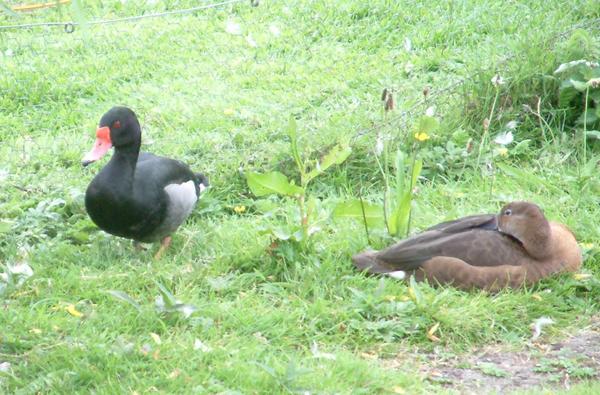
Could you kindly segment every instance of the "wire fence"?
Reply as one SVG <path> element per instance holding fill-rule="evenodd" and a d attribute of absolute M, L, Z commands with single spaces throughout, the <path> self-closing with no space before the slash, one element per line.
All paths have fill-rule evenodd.
<path fill-rule="evenodd" d="M 94 20 L 82 22 L 69 21 L 61 22 L 43 22 L 23 24 L 7 25 L 0 25 L 0 31 L 4 30 L 27 29 L 46 27 L 63 27 L 66 33 L 72 33 L 77 26 L 86 25 L 102 25 L 136 21 L 146 19 L 195 13 L 200 11 L 243 2 L 249 2 L 251 6 L 256 7 L 259 5 L 259 0 L 228 0 L 220 2 L 183 9 L 180 9 L 125 17 L 110 19 Z"/>
<path fill-rule="evenodd" d="M 239 0 L 230 0 L 189 8 L 110 19 L 102 19 L 85 22 L 46 22 L 0 26 L 0 39 L 10 40 L 15 51 L 22 61 L 21 67 L 41 68 L 45 62 L 50 64 L 55 55 L 53 52 L 64 52 L 68 55 L 84 50 L 87 43 L 85 36 L 69 35 L 69 41 L 61 40 L 60 35 L 73 32 L 75 27 L 116 25 L 116 29 L 111 32 L 99 31 L 96 39 L 97 45 L 87 51 L 118 50 L 127 52 L 131 49 L 125 45 L 102 44 L 103 35 L 119 36 L 119 26 L 156 18 L 191 15 L 207 10 L 245 2 L 252 6 L 257 6 L 259 1 Z M 496 62 L 495 70 L 482 70 L 451 82 L 439 88 L 431 87 L 428 95 L 422 97 L 406 107 L 406 103 L 400 103 L 400 107 L 393 115 L 382 121 L 373 123 L 370 127 L 357 129 L 350 134 L 352 142 L 369 135 L 374 138 L 374 132 L 382 128 L 396 127 L 405 128 L 411 123 L 416 113 L 422 114 L 426 105 L 437 104 L 444 101 L 449 102 L 450 98 L 460 93 L 464 84 L 477 81 L 486 73 L 503 72 L 504 67 L 520 55 L 513 53 Z M 77 145 L 73 145 L 72 136 L 75 132 L 85 132 L 72 127 L 60 129 L 67 137 L 53 136 L 51 140 L 24 132 L 20 139 L 14 140 L 17 148 L 3 152 L 26 162 L 38 152 L 51 152 L 58 155 L 62 151 L 78 150 Z M 250 160 L 259 155 L 255 146 L 237 144 L 233 141 L 227 141 L 220 146 L 225 152 L 229 151 Z M 591 27 L 597 29 L 600 25 L 600 17 L 573 26 L 547 39 L 549 44 L 569 35 L 573 30 Z M 38 80 L 15 80 L 15 84 L 29 85 L 33 83 L 43 86 L 48 83 L 42 74 Z M 164 25 L 157 29 L 150 24 L 145 24 L 144 29 L 155 29 L 158 35 L 171 33 L 164 30 Z M 160 144 L 168 144 L 173 141 L 181 142 L 176 138 L 154 135 L 160 139 Z M 24 30 L 30 32 L 37 29 L 45 34 L 22 36 L 17 32 Z M 36 106 L 42 111 L 48 111 L 43 104 L 27 104 L 34 111 Z M 185 45 L 175 38 L 174 45 L 179 45 L 185 50 Z M 176 23 L 184 23 L 189 26 L 187 19 L 179 19 Z M 49 35 L 47 30 L 52 28 L 54 35 Z M 152 132 L 144 135 L 152 140 Z M 227 42 L 215 44 L 227 47 Z M 29 64 L 30 59 L 34 57 L 35 63 Z M 34 56 L 25 56 L 25 51 Z M 150 122 L 147 115 L 145 122 Z M 24 92 L 23 99 L 28 97 Z M 63 30 L 55 29 L 62 26 Z M 274 145 L 279 142 L 271 141 Z M 200 26 L 198 33 L 202 33 Z"/>

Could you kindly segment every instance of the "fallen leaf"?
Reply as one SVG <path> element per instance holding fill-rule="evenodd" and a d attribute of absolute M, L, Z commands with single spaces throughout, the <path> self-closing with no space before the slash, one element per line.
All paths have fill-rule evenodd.
<path fill-rule="evenodd" d="M 435 342 L 437 342 L 441 340 L 436 336 L 434 335 L 437 330 L 438 330 L 440 323 L 438 322 L 432 326 L 427 332 L 427 338 L 432 341 Z"/>
<path fill-rule="evenodd" d="M 154 360 L 158 360 L 159 358 L 160 352 L 161 351 L 157 349 L 153 354 L 152 356 Z"/>
<path fill-rule="evenodd" d="M 539 294 L 535 293 L 536 294 L 532 294 L 532 298 L 538 301 L 542 301 L 542 297 Z"/>
<path fill-rule="evenodd" d="M 66 308 L 67 312 L 71 315 L 79 318 L 83 317 L 83 313 L 79 312 L 76 308 L 74 304 L 69 304 Z"/>

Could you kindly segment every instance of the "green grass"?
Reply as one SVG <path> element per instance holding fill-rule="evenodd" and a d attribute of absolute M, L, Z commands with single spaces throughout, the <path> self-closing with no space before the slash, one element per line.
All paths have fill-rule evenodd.
<path fill-rule="evenodd" d="M 550 98 L 554 91 L 539 81 L 565 59 L 561 49 L 572 26 L 600 17 L 596 1 L 577 0 L 567 7 L 560 1 L 501 2 L 487 1 L 315 1 L 264 1 L 255 9 L 245 3 L 189 15 L 81 28 L 68 35 L 59 28 L 0 32 L 0 173 L 0 253 L 2 265 L 17 262 L 24 247 L 35 274 L 19 289 L 4 296 L 0 310 L 0 362 L 11 362 L 11 372 L 0 375 L 0 392 L 13 393 L 287 393 L 305 390 L 315 393 L 388 393 L 399 387 L 410 393 L 442 391 L 441 387 L 423 379 L 409 361 L 392 370 L 384 362 L 413 347 L 426 352 L 436 346 L 427 337 L 427 330 L 437 322 L 441 346 L 455 353 L 491 343 L 522 345 L 529 340 L 531 321 L 546 315 L 557 321 L 543 332 L 548 339 L 577 331 L 597 313 L 600 288 L 596 279 L 576 280 L 568 276 L 548 280 L 531 289 L 500 292 L 496 295 L 420 285 L 422 300 L 412 300 L 405 283 L 365 276 L 352 270 L 349 257 L 367 245 L 361 223 L 324 221 L 323 231 L 315 235 L 312 248 L 275 259 L 269 252 L 270 240 L 258 231 L 273 220 L 262 215 L 246 185 L 242 171 L 277 169 L 294 177 L 284 130 L 290 115 L 298 120 L 302 143 L 315 158 L 323 147 L 381 122 L 381 88 L 393 87 L 399 107 L 393 116 L 419 102 L 424 86 L 432 86 L 432 100 L 382 130 L 403 134 L 430 103 L 435 105 L 443 125 L 424 148 L 425 167 L 415 200 L 413 224 L 417 230 L 449 218 L 480 212 L 495 212 L 504 202 L 518 198 L 536 201 L 550 218 L 568 224 L 582 242 L 595 244 L 600 237 L 599 183 L 592 177 L 581 176 L 580 142 Z M 99 116 L 115 104 L 129 105 L 138 113 L 144 128 L 144 149 L 182 159 L 210 176 L 212 187 L 197 210 L 175 236 L 172 248 L 161 261 L 152 260 L 153 250 L 137 253 L 128 242 L 97 231 L 86 215 L 82 198 L 86 186 L 104 162 L 83 170 L 79 160 L 90 147 Z M 490 132 L 493 137 L 507 120 L 521 120 L 514 140 L 533 140 L 526 151 L 499 160 L 526 173 L 496 172 L 494 184 L 475 167 L 472 154 L 449 165 L 447 152 L 436 153 L 436 147 L 445 147 L 453 132 L 461 128 L 478 143 L 494 94 L 490 79 L 498 69 L 508 82 Z M 371 153 L 376 131 L 355 140 L 351 158 L 311 184 L 309 193 L 328 207 L 363 190 L 371 201 L 381 199 L 381 180 Z M 143 6 L 134 1 L 81 2 L 82 15 L 69 7 L 36 12 L 19 19 L 0 17 L 2 25 L 35 21 L 109 18 L 190 6 L 196 2 L 168 1 Z M 159 291 L 155 281 L 164 285 L 178 298 L 199 308 L 188 320 L 157 314 L 153 302 Z M 544 142 L 537 119 L 521 109 L 537 95 L 544 99 L 543 113 L 557 139 Z M 597 276 L 600 270 L 596 247 L 587 252 L 583 271 Z M 106 293 L 107 289 L 125 291 L 142 306 L 140 311 Z M 235 37 L 224 30 L 228 19 L 240 23 L 243 34 Z M 470 81 L 448 92 L 434 93 L 465 78 Z M 71 316 L 64 308 L 73 303 L 84 317 Z M 196 338 L 211 349 L 207 352 L 193 349 Z M 404 51 L 404 38 L 411 38 L 413 51 Z M 294 202 L 281 201 L 282 210 L 290 211 Z M 233 206 L 247 206 L 245 213 L 235 214 Z M 255 48 L 245 38 L 249 33 L 257 43 Z M 415 67 L 409 75 L 404 70 L 409 62 Z M 598 154 L 592 144 L 587 158 Z M 161 344 L 154 342 L 151 332 L 160 336 Z"/>

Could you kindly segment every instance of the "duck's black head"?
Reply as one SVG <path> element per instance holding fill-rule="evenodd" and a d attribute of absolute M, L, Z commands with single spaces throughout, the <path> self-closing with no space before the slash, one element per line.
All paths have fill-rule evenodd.
<path fill-rule="evenodd" d="M 118 150 L 131 150 L 134 152 L 138 152 L 141 142 L 141 130 L 139 122 L 134 112 L 130 108 L 119 106 L 112 108 L 102 116 L 96 134 L 96 141 L 91 151 L 83 157 L 82 164 L 85 166 L 100 159 L 113 146 Z"/>

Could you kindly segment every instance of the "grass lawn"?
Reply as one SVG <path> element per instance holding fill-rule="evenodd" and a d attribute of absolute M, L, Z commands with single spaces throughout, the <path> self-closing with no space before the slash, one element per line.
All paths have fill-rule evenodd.
<path fill-rule="evenodd" d="M 584 139 L 567 112 L 556 104 L 557 85 L 552 72 L 562 63 L 583 58 L 599 60 L 600 9 L 596 0 L 505 2 L 483 0 L 447 1 L 272 0 L 252 8 L 247 1 L 190 14 L 100 25 L 77 26 L 69 35 L 60 26 L 0 31 L 0 270 L 26 260 L 34 273 L 25 283 L 0 291 L 0 365 L 0 393 L 225 393 L 432 393 L 456 391 L 455 385 L 425 372 L 430 360 L 440 356 L 461 358 L 487 346 L 532 352 L 585 330 L 597 331 L 600 291 L 598 146 Z M 532 288 L 490 294 L 408 284 L 389 278 L 369 277 L 352 269 L 350 256 L 368 246 L 362 221 L 331 219 L 331 212 L 337 203 L 360 196 L 373 203 L 382 202 L 384 183 L 373 149 L 382 137 L 388 153 L 417 151 L 424 164 L 413 198 L 412 232 L 457 216 L 496 211 L 508 200 L 535 200 L 550 218 L 571 227 L 584 249 L 583 275 L 566 275 L 546 280 Z M 98 231 L 87 215 L 82 201 L 86 186 L 106 161 L 82 169 L 80 159 L 91 147 L 99 116 L 116 104 L 134 108 L 143 126 L 143 150 L 181 159 L 209 176 L 212 185 L 193 214 L 174 236 L 171 248 L 159 261 L 151 258 L 157 247 L 138 253 L 130 242 Z M 286 130 L 290 117 L 297 121 L 301 155 L 315 161 L 339 140 L 353 148 L 345 163 L 333 166 L 309 184 L 307 194 L 318 203 L 316 224 L 320 228 L 306 244 L 280 242 L 275 250 L 265 228 L 297 222 L 295 200 L 252 195 L 244 174 L 277 170 L 299 182 Z M 67 6 L 0 18 L 0 25 L 48 21 L 93 21 L 196 6 L 195 1 L 80 1 Z M 570 359 L 547 369 L 559 378 L 545 386 L 576 394 L 599 393 L 598 371 L 585 369 L 587 361 Z M 190 317 L 158 312 L 154 303 L 162 285 L 180 301 L 198 308 Z M 439 125 L 422 144 L 412 137 L 419 118 L 433 105 Z M 519 122 L 505 153 L 492 141 L 512 121 Z M 532 343 L 531 323 L 544 315 L 555 321 Z M 393 90 L 396 108 L 384 115 L 380 98 L 383 87 Z M 381 228 L 372 228 L 371 245 L 378 249 L 392 240 Z M 496 87 L 489 81 L 498 72 L 506 83 Z M 564 375 L 570 374 L 571 388 L 565 387 Z M 482 126 L 489 117 L 489 131 Z"/>

